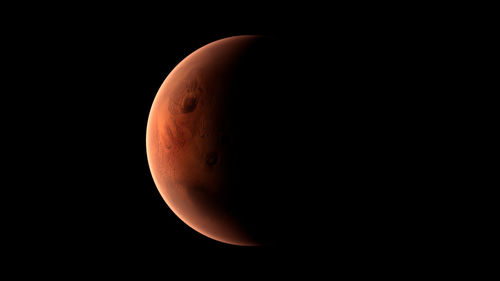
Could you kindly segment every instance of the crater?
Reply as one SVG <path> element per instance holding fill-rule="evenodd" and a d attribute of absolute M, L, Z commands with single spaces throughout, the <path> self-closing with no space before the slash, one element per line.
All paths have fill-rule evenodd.
<path fill-rule="evenodd" d="M 194 111 L 196 107 L 198 102 L 196 97 L 191 95 L 184 98 L 181 105 L 181 112 L 184 113 L 189 113 Z"/>
<path fill-rule="evenodd" d="M 216 152 L 213 152 L 206 155 L 206 164 L 210 166 L 212 166 L 216 164 L 218 160 L 218 156 Z"/>

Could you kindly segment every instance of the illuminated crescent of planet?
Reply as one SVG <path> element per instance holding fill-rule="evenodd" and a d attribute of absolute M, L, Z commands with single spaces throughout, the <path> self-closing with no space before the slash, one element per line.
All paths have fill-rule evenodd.
<path fill-rule="evenodd" d="M 259 92 L 265 85 L 267 77 L 262 76 L 267 70 L 257 64 L 267 43 L 265 38 L 258 36 L 235 36 L 213 42 L 197 50 L 188 56 L 175 67 L 161 86 L 152 105 L 147 125 L 146 140 L 147 155 L 150 168 L 154 181 L 161 195 L 170 208 L 182 221 L 203 235 L 222 242 L 238 245 L 261 245 L 262 241 L 255 232 L 262 220 L 272 218 L 272 214 L 263 216 L 266 200 L 261 201 L 263 188 L 269 188 L 255 180 L 259 170 L 265 171 L 265 164 L 259 164 L 251 168 L 249 164 L 258 152 L 255 147 L 262 146 L 258 139 L 252 140 L 259 130 L 257 122 L 259 114 L 265 112 L 265 108 L 261 108 L 255 98 L 259 93 L 246 93 L 251 90 Z"/>

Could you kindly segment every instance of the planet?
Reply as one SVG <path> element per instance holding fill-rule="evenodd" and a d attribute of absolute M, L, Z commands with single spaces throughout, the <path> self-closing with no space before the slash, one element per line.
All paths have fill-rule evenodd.
<path fill-rule="evenodd" d="M 301 134 L 300 121 L 290 117 L 293 87 L 293 67 L 287 47 L 276 38 L 254 35 L 243 35 L 222 39 L 208 44 L 190 54 L 173 69 L 161 86 L 153 102 L 147 123 L 146 138 L 146 147 L 148 162 L 154 182 L 167 205 L 186 224 L 198 232 L 217 241 L 240 246 L 273 245 L 294 226 L 289 225 L 293 207 L 290 198 L 297 198 L 295 191 L 291 186 L 293 170 L 286 168 L 295 165 L 293 157 L 301 152 L 292 144 L 295 134 Z"/>

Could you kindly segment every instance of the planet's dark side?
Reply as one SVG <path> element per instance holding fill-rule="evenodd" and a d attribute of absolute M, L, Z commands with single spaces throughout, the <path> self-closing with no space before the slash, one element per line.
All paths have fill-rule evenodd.
<path fill-rule="evenodd" d="M 365 245 L 382 245 L 380 241 L 396 241 L 406 235 L 407 224 L 417 209 L 411 207 L 414 201 L 412 184 L 404 183 L 416 169 L 412 159 L 426 147 L 420 145 L 414 124 L 419 103 L 413 100 L 415 96 L 401 90 L 407 75 L 383 61 L 374 61 L 372 53 L 363 52 L 360 44 L 346 42 L 334 52 L 314 41 L 257 36 L 234 36 L 205 45 L 188 56 L 173 69 L 159 89 L 151 108 L 146 131 L 147 158 L 154 181 L 164 200 L 177 216 L 196 231 L 216 240 L 235 245 L 324 245 L 330 242 L 348 249 Z"/>
<path fill-rule="evenodd" d="M 276 24 L 269 24 L 256 13 L 250 13 L 243 27 L 230 18 L 221 18 L 219 28 L 207 24 L 218 18 L 209 12 L 210 21 L 197 21 L 197 17 L 181 11 L 177 20 L 160 8 L 157 15 L 139 13 L 135 4 L 131 13 L 91 9 L 90 13 L 58 13 L 52 17 L 40 12 L 25 24 L 7 31 L 5 40 L 8 76 L 5 96 L 6 118 L 6 152 L 12 151 L 7 167 L 13 167 L 14 177 L 2 190 L 5 213 L 5 256 L 20 266 L 16 273 L 25 272 L 26 264 L 38 275 L 49 270 L 72 269 L 76 272 L 130 273 L 131 268 L 147 274 L 157 262 L 160 276 L 181 264 L 183 272 L 222 273 L 236 264 L 245 265 L 235 273 L 260 272 L 259 259 L 272 269 L 281 260 L 288 271 L 291 259 L 299 267 L 307 261 L 326 269 L 351 264 L 349 272 L 371 272 L 365 264 L 395 268 L 405 264 L 442 266 L 447 241 L 453 254 L 461 251 L 459 236 L 441 231 L 454 216 L 460 222 L 464 216 L 448 201 L 470 206 L 462 200 L 455 200 L 453 179 L 462 179 L 461 170 L 454 168 L 465 160 L 460 144 L 465 132 L 446 138 L 450 127 L 461 128 L 471 120 L 459 118 L 454 109 L 470 112 L 454 103 L 470 94 L 461 97 L 450 85 L 463 85 L 454 73 L 464 61 L 458 49 L 438 44 L 449 36 L 449 24 L 432 8 L 435 17 L 447 26 L 439 27 L 431 21 L 422 22 L 422 13 L 377 13 L 370 7 L 345 13 L 343 9 L 316 16 L 324 22 L 297 20 L 300 13 L 270 13 Z M 261 247 L 236 247 L 231 245 L 274 245 Z M 278 14 L 292 15 L 290 20 L 281 20 Z M 262 34 L 266 36 L 232 36 L 241 34 Z M 239 18 L 242 11 L 226 13 Z"/>
<path fill-rule="evenodd" d="M 298 151 L 283 151 L 297 132 L 287 131 L 287 122 L 293 122 L 286 114 L 292 83 L 283 45 L 271 38 L 250 35 L 231 37 L 213 42 L 193 52 L 175 67 L 161 86 L 152 105 L 147 126 L 146 142 L 148 160 L 155 184 L 167 204 L 180 219 L 197 231 L 218 241 L 238 245 L 274 245 L 279 239 L 278 234 L 287 230 L 286 217 L 291 210 L 286 196 L 294 191 L 288 190 L 282 172 L 283 168 Z"/>

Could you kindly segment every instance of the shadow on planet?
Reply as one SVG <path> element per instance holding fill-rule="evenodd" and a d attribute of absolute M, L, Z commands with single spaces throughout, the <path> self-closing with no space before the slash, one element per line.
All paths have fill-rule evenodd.
<path fill-rule="evenodd" d="M 285 173 L 287 163 L 293 163 L 289 133 L 293 123 L 289 116 L 293 77 L 285 45 L 275 38 L 249 35 L 231 37 L 213 42 L 197 50 L 188 56 L 173 69 L 159 89 L 151 108 L 147 125 L 146 144 L 148 161 L 154 181 L 162 197 L 174 213 L 191 228 L 208 237 L 229 244 L 246 246 L 265 245 L 276 245 L 291 228 L 289 220 L 293 209 L 290 197 L 295 191 Z M 295 228 L 299 220 L 295 219 Z"/>

